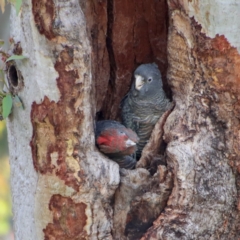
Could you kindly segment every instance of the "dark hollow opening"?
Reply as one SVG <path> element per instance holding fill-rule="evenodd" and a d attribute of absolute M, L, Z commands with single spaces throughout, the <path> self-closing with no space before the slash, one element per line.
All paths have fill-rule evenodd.
<path fill-rule="evenodd" d="M 80 0 L 82 8 L 85 12 L 88 34 L 92 47 L 92 59 L 94 63 L 92 69 L 95 85 L 96 111 L 96 120 L 109 119 L 120 120 L 120 102 L 129 90 L 132 82 L 132 75 L 135 69 L 140 65 L 144 63 L 156 63 L 160 69 L 163 79 L 164 89 L 169 97 L 171 97 L 171 92 L 168 86 L 166 77 L 168 64 L 167 55 L 168 25 L 168 6 L 166 0 L 152 0 L 126 1 L 114 0 L 100 1 L 93 0 L 85 2 Z"/>
<path fill-rule="evenodd" d="M 8 71 L 8 74 L 10 83 L 13 87 L 17 87 L 19 83 L 19 80 L 17 70 L 15 66 L 13 65 L 11 66 L 10 67 Z"/>
<path fill-rule="evenodd" d="M 95 82 L 96 115 L 95 120 L 116 120 L 121 122 L 121 101 L 130 89 L 133 81 L 133 72 L 139 65 L 147 63 L 156 63 L 161 73 L 163 82 L 163 87 L 168 98 L 171 99 L 171 90 L 167 83 L 167 71 L 168 65 L 167 52 L 168 30 L 168 6 L 166 0 L 154 0 L 124 1 L 114 0 L 100 1 L 93 0 L 86 2 L 81 1 L 81 6 L 85 13 L 87 26 L 88 34 L 92 47 L 92 59 L 94 64 L 92 66 L 93 78 Z M 166 145 L 163 142 L 160 151 L 161 155 L 165 153 Z M 155 167 L 151 171 L 153 174 L 158 169 Z"/>
<path fill-rule="evenodd" d="M 86 2 L 81 1 L 81 6 L 85 13 L 87 26 L 88 34 L 92 47 L 92 57 L 93 63 L 92 67 L 93 77 L 95 84 L 96 114 L 95 120 L 116 120 L 122 123 L 121 114 L 121 101 L 131 88 L 133 72 L 139 65 L 149 63 L 156 63 L 161 73 L 163 82 L 163 88 L 168 98 L 171 99 L 171 90 L 167 83 L 167 72 L 168 64 L 167 53 L 168 31 L 168 6 L 166 0 L 152 0 L 126 1 L 114 0 L 100 1 L 93 0 Z M 163 143 L 159 150 L 163 155 L 167 145 Z M 153 173 L 157 170 L 155 166 Z"/>

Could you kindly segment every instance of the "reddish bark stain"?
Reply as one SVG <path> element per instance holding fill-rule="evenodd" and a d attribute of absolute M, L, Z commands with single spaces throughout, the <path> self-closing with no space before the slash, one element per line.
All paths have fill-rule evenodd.
<path fill-rule="evenodd" d="M 55 16 L 54 9 L 55 8 L 53 0 L 32 0 L 32 10 L 36 26 L 41 35 L 42 34 L 45 35 L 46 38 L 50 40 L 55 37 L 55 35 L 52 28 Z"/>
<path fill-rule="evenodd" d="M 14 46 L 13 53 L 17 55 L 22 55 L 22 50 L 23 52 L 21 45 L 21 43 L 19 42 L 15 43 Z"/>
<path fill-rule="evenodd" d="M 174 10 L 179 9 L 183 10 L 183 7 L 182 7 L 184 4 L 184 0 L 170 0 L 172 1 L 168 1 L 168 3 L 169 9 Z M 190 0 L 189 0 L 189 2 L 193 2 Z"/>
<path fill-rule="evenodd" d="M 220 35 L 221 36 L 217 35 L 212 41 L 212 43 L 213 49 L 214 49 L 220 52 L 224 52 L 230 50 L 231 48 L 230 44 L 229 43 L 225 37 L 226 36 Z"/>
<path fill-rule="evenodd" d="M 78 73 L 73 70 L 65 70 L 66 66 L 72 63 L 73 59 L 73 49 L 66 47 L 59 55 L 59 58 L 55 65 L 55 68 L 59 74 L 57 81 L 57 84 L 61 94 L 60 101 L 56 103 L 45 97 L 42 103 L 38 104 L 34 102 L 32 106 L 31 117 L 33 128 L 33 134 L 31 142 L 32 154 L 34 166 L 37 171 L 43 174 L 52 173 L 55 168 L 56 174 L 60 179 L 64 180 L 67 185 L 78 191 L 80 184 L 79 180 L 74 175 L 75 171 L 69 167 L 66 161 L 67 153 L 67 142 L 70 138 L 74 143 L 74 150 L 71 156 L 78 159 L 78 155 L 76 153 L 79 149 L 79 144 L 77 136 L 81 134 L 78 126 L 80 126 L 82 117 L 83 116 L 81 111 L 75 111 L 74 104 L 77 99 L 81 98 L 82 89 L 81 88 L 81 84 L 76 84 L 75 82 L 78 77 Z M 57 153 L 57 160 L 55 165 L 52 163 L 51 154 Z M 84 173 L 78 173 L 78 176 L 82 176 Z"/>
<path fill-rule="evenodd" d="M 84 229 L 87 222 L 87 217 L 85 213 L 86 207 L 87 207 L 85 203 L 76 203 L 70 198 L 61 196 L 60 194 L 52 196 L 49 204 L 49 208 L 52 213 L 53 217 L 53 223 L 49 223 L 43 231 L 44 233 L 44 239 L 47 240 L 57 239 L 60 240 L 82 240 L 87 239 L 87 235 Z"/>

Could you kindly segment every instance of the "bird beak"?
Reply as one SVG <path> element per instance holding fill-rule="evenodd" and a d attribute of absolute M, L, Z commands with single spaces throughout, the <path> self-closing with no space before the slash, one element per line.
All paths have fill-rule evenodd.
<path fill-rule="evenodd" d="M 138 90 L 140 90 L 144 83 L 144 78 L 143 77 L 139 75 L 135 75 L 135 88 Z"/>
<path fill-rule="evenodd" d="M 137 145 L 136 144 L 136 143 L 129 139 L 124 143 L 126 143 L 126 147 L 129 147 Z"/>

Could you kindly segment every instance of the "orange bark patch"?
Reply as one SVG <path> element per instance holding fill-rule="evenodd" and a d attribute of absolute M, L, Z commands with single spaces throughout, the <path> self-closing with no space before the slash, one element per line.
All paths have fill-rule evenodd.
<path fill-rule="evenodd" d="M 85 213 L 86 207 L 87 207 L 85 203 L 75 203 L 71 198 L 63 197 L 60 195 L 52 195 L 49 206 L 50 211 L 53 213 L 53 223 L 49 223 L 44 230 L 44 239 L 47 240 L 55 239 L 62 240 L 81 240 L 86 239 L 86 232 L 84 228 L 87 222 L 87 217 Z"/>
<path fill-rule="evenodd" d="M 240 116 L 240 109 L 239 105 L 240 101 L 240 56 L 236 48 L 232 47 L 225 37 L 217 35 L 214 39 L 206 37 L 205 34 L 201 33 L 201 28 L 192 18 L 192 23 L 196 30 L 196 51 L 200 62 L 204 63 L 205 67 L 205 75 L 203 76 L 207 81 L 209 85 L 209 97 L 213 99 L 217 104 L 216 106 L 212 105 L 211 113 L 220 121 L 230 124 L 227 132 L 226 138 L 228 141 L 228 146 L 233 147 L 229 151 L 229 158 L 228 156 L 229 163 L 235 160 L 235 167 L 237 170 L 240 160 L 240 134 L 239 130 L 240 126 L 239 122 Z"/>
<path fill-rule="evenodd" d="M 81 84 L 77 84 L 75 83 L 78 78 L 78 73 L 73 70 L 66 70 L 67 66 L 73 62 L 73 50 L 67 47 L 61 52 L 55 67 L 59 74 L 59 78 L 57 80 L 57 84 L 61 94 L 60 101 L 56 103 L 45 97 L 42 103 L 38 104 L 33 102 L 31 116 L 33 127 L 33 134 L 31 142 L 32 151 L 34 166 L 37 171 L 43 174 L 56 172 L 55 173 L 60 179 L 64 180 L 67 185 L 72 187 L 77 191 L 79 188 L 81 180 L 80 177 L 80 171 L 78 154 L 79 148 L 78 136 L 80 135 L 79 127 L 81 123 L 82 116 L 82 112 L 74 108 L 75 102 L 81 100 Z"/>
<path fill-rule="evenodd" d="M 55 35 L 52 28 L 54 19 L 55 17 L 54 8 L 54 4 L 53 0 L 33 0 L 32 3 L 32 10 L 34 17 L 35 22 L 38 29 L 40 33 L 44 35 L 50 40 L 55 37 Z"/>

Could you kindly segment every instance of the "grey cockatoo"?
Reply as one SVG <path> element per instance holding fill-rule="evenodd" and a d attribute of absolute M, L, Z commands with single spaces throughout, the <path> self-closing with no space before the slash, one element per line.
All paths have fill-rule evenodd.
<path fill-rule="evenodd" d="M 134 81 L 129 92 L 124 98 L 121 103 L 122 111 L 122 119 L 123 123 L 126 127 L 131 129 L 136 132 L 139 138 L 139 141 L 137 145 L 137 153 L 136 151 L 137 158 L 140 158 L 143 149 L 149 139 L 154 126 L 163 113 L 170 108 L 171 104 L 168 98 L 167 98 L 163 89 L 162 77 L 157 65 L 154 63 L 149 64 L 143 64 L 138 67 L 134 73 Z"/>

